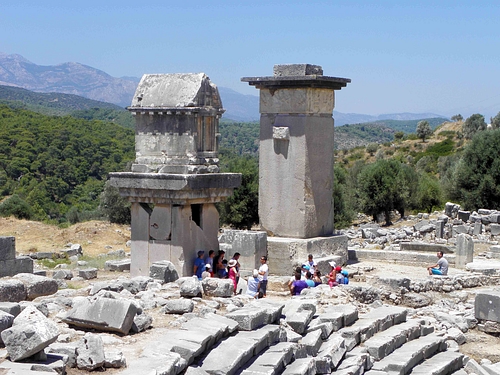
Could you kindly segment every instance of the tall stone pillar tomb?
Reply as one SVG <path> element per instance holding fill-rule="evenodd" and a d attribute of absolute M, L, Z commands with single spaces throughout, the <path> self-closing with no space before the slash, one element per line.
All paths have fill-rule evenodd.
<path fill-rule="evenodd" d="M 351 79 L 324 76 L 322 66 L 308 64 L 274 65 L 274 75 L 262 77 L 245 77 L 241 79 L 260 90 L 259 198 L 259 218 L 261 228 L 268 233 L 268 249 L 271 257 L 277 257 L 278 253 L 272 254 L 275 247 L 272 243 L 278 241 L 280 250 L 280 263 L 285 262 L 287 268 L 290 262 L 285 260 L 295 257 L 307 259 L 307 250 L 319 256 L 337 251 L 324 241 L 297 241 L 292 239 L 309 239 L 332 236 L 334 231 L 333 180 L 334 152 L 334 121 L 332 116 L 335 102 L 334 92 L 349 84 Z M 292 250 L 299 243 L 303 251 Z M 282 249 L 287 246 L 291 255 Z"/>
<path fill-rule="evenodd" d="M 191 275 L 192 266 L 198 250 L 218 250 L 219 216 L 214 203 L 225 200 L 241 182 L 241 174 L 220 173 L 218 163 L 219 119 L 224 111 L 217 88 L 204 73 L 194 74 L 147 74 L 143 76 L 136 90 L 131 106 L 127 108 L 135 117 L 136 123 L 135 135 L 136 158 L 131 171 L 110 173 L 110 183 L 118 188 L 121 196 L 126 197 L 131 203 L 131 243 L 131 276 L 149 275 L 149 268 L 154 261 L 170 260 L 182 275 Z"/>

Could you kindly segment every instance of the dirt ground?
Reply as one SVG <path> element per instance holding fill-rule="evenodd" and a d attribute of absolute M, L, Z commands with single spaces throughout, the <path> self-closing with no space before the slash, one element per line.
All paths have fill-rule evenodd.
<path fill-rule="evenodd" d="M 119 225 L 101 221 L 93 221 L 75 224 L 67 228 L 60 228 L 54 225 L 50 225 L 35 221 L 19 220 L 12 217 L 10 218 L 0 218 L 0 236 L 16 236 L 16 249 L 17 253 L 24 255 L 34 252 L 48 252 L 63 249 L 69 243 L 80 243 L 84 251 L 85 255 L 94 256 L 114 250 L 123 249 L 127 251 L 126 247 L 126 243 L 130 238 L 130 225 Z"/>

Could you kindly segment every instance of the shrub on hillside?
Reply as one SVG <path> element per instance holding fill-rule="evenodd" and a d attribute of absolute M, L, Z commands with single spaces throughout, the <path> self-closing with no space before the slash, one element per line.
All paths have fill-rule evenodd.
<path fill-rule="evenodd" d="M 0 205 L 0 216 L 7 217 L 13 216 L 19 219 L 31 219 L 33 215 L 33 211 L 26 201 L 22 199 L 16 194 L 15 194 L 3 201 Z"/>

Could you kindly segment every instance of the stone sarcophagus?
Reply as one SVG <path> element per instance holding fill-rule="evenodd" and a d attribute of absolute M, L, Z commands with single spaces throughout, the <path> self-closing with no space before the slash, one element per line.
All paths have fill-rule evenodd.
<path fill-rule="evenodd" d="M 191 275 L 193 262 L 198 250 L 218 250 L 219 215 L 214 204 L 231 196 L 233 189 L 241 185 L 241 174 L 220 173 L 218 163 L 218 121 L 224 111 L 217 88 L 204 73 L 192 74 L 145 74 L 138 86 L 131 105 L 128 109 L 136 118 L 136 158 L 130 172 L 110 173 L 110 183 L 118 188 L 120 193 L 132 203 L 131 210 L 132 219 L 131 275 L 148 275 L 150 265 L 157 261 L 167 260 L 172 262 L 182 275 Z"/>

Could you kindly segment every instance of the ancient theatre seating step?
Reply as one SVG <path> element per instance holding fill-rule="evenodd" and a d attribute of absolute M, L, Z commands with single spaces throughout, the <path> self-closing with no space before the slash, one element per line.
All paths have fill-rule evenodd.
<path fill-rule="evenodd" d="M 271 346 L 265 351 L 253 359 L 250 364 L 247 364 L 246 368 L 242 371 L 240 375 L 256 375 L 261 374 L 273 375 L 282 373 L 286 366 L 294 360 L 297 352 L 299 349 L 300 345 L 296 343 L 285 342 L 281 342 Z M 304 351 L 304 358 L 306 353 Z"/>
<path fill-rule="evenodd" d="M 463 366 L 463 359 L 464 355 L 456 352 L 448 351 L 444 351 L 446 352 L 441 352 L 426 360 L 422 363 L 413 368 L 410 374 L 413 375 L 448 375 L 457 370 L 461 369 Z"/>
<path fill-rule="evenodd" d="M 362 344 L 361 345 L 366 348 L 369 354 L 377 361 L 382 359 L 407 342 L 415 339 L 421 336 L 422 328 L 421 328 L 425 323 L 423 320 L 413 319 L 400 324 L 390 327 L 386 330 L 377 333 Z M 428 333 L 425 330 L 424 333 Z"/>
<path fill-rule="evenodd" d="M 445 337 L 434 334 L 431 334 L 408 342 L 380 361 L 374 363 L 372 369 L 374 370 L 385 371 L 393 374 L 404 375 L 408 374 L 410 370 L 425 359 L 429 358 L 437 352 L 446 350 Z"/>

